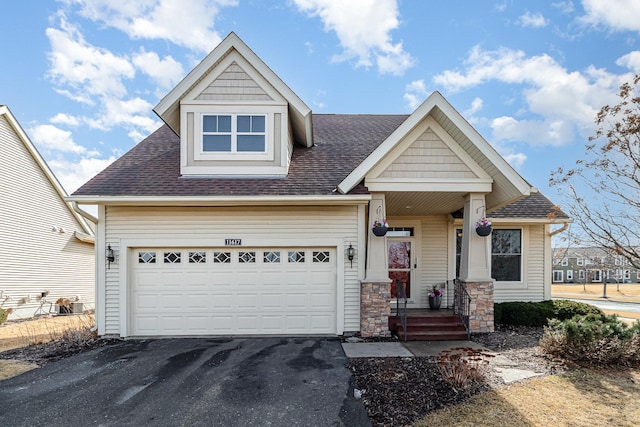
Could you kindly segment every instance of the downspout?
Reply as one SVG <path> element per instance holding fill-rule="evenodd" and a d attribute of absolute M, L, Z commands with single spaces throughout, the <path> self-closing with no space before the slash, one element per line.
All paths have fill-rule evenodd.
<path fill-rule="evenodd" d="M 93 223 L 96 224 L 98 223 L 98 219 L 92 215 L 85 211 L 81 209 L 75 201 L 71 201 L 72 209 L 84 218 Z"/>
<path fill-rule="evenodd" d="M 551 237 L 564 231 L 568 228 L 569 224 L 570 223 L 564 223 L 562 227 L 558 229 L 549 232 L 546 234 Z"/>

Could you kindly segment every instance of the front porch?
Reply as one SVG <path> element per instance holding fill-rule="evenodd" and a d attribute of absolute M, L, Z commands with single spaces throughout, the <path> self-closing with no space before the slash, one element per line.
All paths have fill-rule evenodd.
<path fill-rule="evenodd" d="M 424 309 L 408 309 L 406 312 L 406 320 L 403 321 L 402 317 L 403 313 L 394 312 L 389 318 L 389 330 L 401 340 L 408 341 L 434 341 L 465 340 L 469 340 L 469 334 L 461 317 L 452 309 L 440 309 L 436 310 Z M 403 324 L 406 324 L 406 331 Z"/>

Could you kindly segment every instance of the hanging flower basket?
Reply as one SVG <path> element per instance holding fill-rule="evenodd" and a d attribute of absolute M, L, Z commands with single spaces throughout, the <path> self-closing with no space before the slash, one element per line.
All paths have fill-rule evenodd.
<path fill-rule="evenodd" d="M 484 217 L 483 216 L 476 224 L 476 233 L 480 236 L 484 237 L 490 235 L 492 231 L 492 225 L 490 221 Z"/>
<path fill-rule="evenodd" d="M 375 236 L 385 236 L 388 230 L 388 223 L 386 222 L 386 218 L 381 220 L 375 220 L 372 226 L 372 231 Z"/>

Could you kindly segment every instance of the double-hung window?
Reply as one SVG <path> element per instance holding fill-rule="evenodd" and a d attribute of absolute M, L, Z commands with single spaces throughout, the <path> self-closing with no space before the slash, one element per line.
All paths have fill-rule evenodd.
<path fill-rule="evenodd" d="M 491 258 L 492 276 L 496 281 L 522 281 L 522 229 L 494 229 L 491 236 L 492 242 Z"/>
<path fill-rule="evenodd" d="M 202 151 L 205 153 L 264 153 L 267 151 L 266 142 L 266 115 L 234 114 L 222 114 L 218 115 L 204 114 L 202 117 Z"/>

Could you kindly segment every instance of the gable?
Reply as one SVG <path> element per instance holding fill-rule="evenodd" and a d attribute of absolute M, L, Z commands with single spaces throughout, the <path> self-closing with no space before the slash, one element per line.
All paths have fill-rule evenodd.
<path fill-rule="evenodd" d="M 476 191 L 490 191 L 492 179 L 457 143 L 432 117 L 428 116 L 422 122 L 418 123 L 412 131 L 398 141 L 394 147 L 379 160 L 378 164 L 365 175 L 365 185 L 372 191 L 420 191 L 467 192 L 472 188 Z"/>
<path fill-rule="evenodd" d="M 422 178 L 426 179 L 435 178 L 464 178 L 468 179 L 479 177 L 472 170 L 430 127 L 424 132 L 389 165 L 383 171 L 378 177 L 383 178 Z"/>
<path fill-rule="evenodd" d="M 249 63 L 280 95 L 286 102 L 292 133 L 296 140 L 305 146 L 309 147 L 313 146 L 313 139 L 311 109 L 271 70 L 236 34 L 232 32 L 156 105 L 154 110 L 160 117 L 176 134 L 180 135 L 183 127 L 180 105 L 185 96 L 200 84 L 202 80 L 208 77 L 212 71 L 219 68 L 219 64 L 226 59 L 229 54 L 235 52 Z M 197 92 L 198 97 L 209 84 L 207 84 Z M 228 66 L 221 67 L 226 71 Z M 218 83 L 224 83 L 221 79 Z"/>
<path fill-rule="evenodd" d="M 234 60 L 225 70 L 198 94 L 193 99 L 200 101 L 242 101 L 247 100 L 274 101 L 274 98 L 268 94 L 260 84 L 253 78 Z"/>
<path fill-rule="evenodd" d="M 364 180 L 364 184 L 370 191 L 425 192 L 458 192 L 462 194 L 473 192 L 486 193 L 487 209 L 495 209 L 515 201 L 528 194 L 535 189 L 511 167 L 506 161 L 446 100 L 437 90 L 431 94 L 402 124 L 338 185 L 338 190 L 343 194 L 347 194 Z M 409 154 L 402 156 L 409 147 L 421 138 L 429 140 L 432 136 L 422 134 L 430 127 L 455 155 L 442 151 L 445 157 L 440 159 L 436 156 L 429 160 L 425 166 L 432 169 L 418 169 L 410 164 Z M 421 149 L 429 149 L 427 141 L 416 144 Z M 426 154 L 420 154 L 426 160 Z"/>

